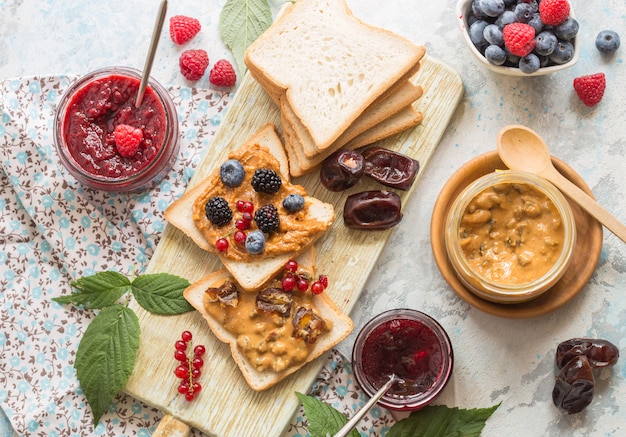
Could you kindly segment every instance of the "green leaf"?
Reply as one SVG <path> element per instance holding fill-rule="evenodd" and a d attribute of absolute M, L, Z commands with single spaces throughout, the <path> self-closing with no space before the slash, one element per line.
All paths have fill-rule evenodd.
<path fill-rule="evenodd" d="M 267 0 L 227 0 L 220 14 L 219 27 L 220 36 L 225 44 L 232 52 L 238 67 L 241 77 L 245 73 L 246 68 L 244 61 L 244 53 L 248 46 L 258 38 L 272 23 L 272 16 L 270 7 Z"/>
<path fill-rule="evenodd" d="M 300 401 L 303 405 L 305 413 L 309 424 L 308 431 L 312 437 L 325 437 L 330 434 L 333 435 L 339 431 L 344 424 L 348 422 L 348 418 L 330 405 L 323 402 L 316 398 L 300 393 L 296 393 Z M 352 430 L 349 436 L 354 437 L 360 437 L 360 433 L 356 430 Z"/>
<path fill-rule="evenodd" d="M 107 271 L 94 274 L 93 276 L 84 277 L 72 282 L 71 285 L 79 290 L 79 292 L 51 299 L 59 304 L 67 304 L 72 303 L 78 305 L 84 305 L 90 309 L 100 309 L 114 304 L 123 295 L 130 290 L 130 281 L 122 274 L 112 271 Z"/>
<path fill-rule="evenodd" d="M 125 385 L 132 372 L 139 345 L 140 329 L 138 318 L 133 310 L 118 304 L 104 309 L 91 321 L 80 342 L 77 352 L 74 366 L 77 372 L 78 379 L 94 415 L 94 425 L 98 423 L 102 415 L 108 410 L 117 394 Z"/>
<path fill-rule="evenodd" d="M 195 310 L 183 296 L 183 291 L 190 285 L 187 280 L 174 275 L 163 273 L 147 274 L 138 276 L 132 283 L 132 292 L 140 306 L 154 314 L 165 315 L 173 315 L 180 314 Z"/>
<path fill-rule="evenodd" d="M 391 427 L 387 437 L 475 437 L 479 436 L 487 420 L 499 406 L 499 404 L 489 408 L 471 409 L 467 409 L 451 408 L 444 405 L 432 406 L 428 406 L 418 411 L 412 413 L 409 417 L 398 422 Z"/>

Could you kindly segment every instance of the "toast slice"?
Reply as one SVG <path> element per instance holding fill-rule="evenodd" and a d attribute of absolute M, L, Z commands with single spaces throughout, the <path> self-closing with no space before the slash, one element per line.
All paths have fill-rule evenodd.
<path fill-rule="evenodd" d="M 219 192 L 221 196 L 230 197 L 230 204 L 239 199 L 234 189 L 220 185 L 219 166 L 206 178 L 188 191 L 165 211 L 166 220 L 189 236 L 199 247 L 215 254 L 243 288 L 247 290 L 256 289 L 264 284 L 278 272 L 290 258 L 294 258 L 314 244 L 332 224 L 335 219 L 334 206 L 307 195 L 304 188 L 289 182 L 288 161 L 282 144 L 273 124 L 266 124 L 240 147 L 232 151 L 228 157 L 238 159 L 249 168 L 258 162 L 281 173 L 283 181 L 280 191 L 274 196 L 256 194 L 259 199 L 263 196 L 263 204 L 274 204 L 282 215 L 280 229 L 267 237 L 266 249 L 260 254 L 250 255 L 244 248 L 233 241 L 227 252 L 219 252 L 215 246 L 218 236 L 231 235 L 234 228 L 234 219 L 229 223 L 217 229 L 211 225 L 204 211 L 204 204 L 214 193 Z M 287 213 L 282 206 L 282 196 L 290 192 L 300 193 L 305 199 L 305 208 L 297 213 Z M 256 195 L 250 186 L 248 192 L 244 191 L 247 200 L 254 200 Z M 246 176 L 244 184 L 250 184 L 252 170 Z M 260 202 L 256 202 L 255 209 L 260 206 Z M 234 204 L 230 209 L 235 210 Z"/>
<path fill-rule="evenodd" d="M 373 103 L 399 83 L 410 78 L 419 67 L 419 62 L 425 53 L 425 49 L 396 34 L 364 23 L 353 16 L 344 0 L 300 0 L 279 17 L 245 52 L 245 62 L 252 75 L 261 83 L 271 89 L 270 94 L 276 96 L 284 89 L 284 96 L 295 114 L 309 131 L 314 142 L 320 150 L 326 149 Z"/>
<path fill-rule="evenodd" d="M 279 370 L 266 369 L 262 370 L 251 362 L 242 347 L 238 346 L 238 338 L 241 344 L 248 344 L 241 339 L 247 337 L 242 333 L 237 334 L 226 328 L 225 317 L 241 317 L 245 311 L 239 311 L 237 315 L 228 316 L 224 315 L 221 321 L 205 307 L 205 291 L 209 288 L 218 287 L 228 280 L 232 278 L 225 269 L 221 269 L 197 281 L 185 290 L 184 295 L 191 305 L 198 310 L 205 319 L 210 329 L 220 341 L 229 344 L 232 356 L 249 386 L 256 391 L 262 391 L 270 388 L 298 370 L 306 364 L 319 357 L 346 338 L 353 330 L 353 322 L 349 317 L 342 313 L 325 292 L 320 295 L 313 295 L 307 291 L 312 297 L 312 302 L 315 308 L 315 312 L 326 321 L 326 325 L 329 329 L 319 336 L 304 358 L 300 361 Z M 247 292 L 245 296 L 241 296 L 239 305 L 243 308 L 245 304 L 243 300 L 253 298 L 256 293 Z M 249 320 L 244 318 L 230 322 L 244 329 Z M 235 312 L 236 308 L 225 307 L 227 311 Z M 257 362 L 264 360 L 264 354 Z M 258 353 L 254 349 L 251 353 Z"/>

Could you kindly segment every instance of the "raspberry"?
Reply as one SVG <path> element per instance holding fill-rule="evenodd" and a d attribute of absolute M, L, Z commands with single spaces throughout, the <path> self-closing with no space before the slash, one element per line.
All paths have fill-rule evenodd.
<path fill-rule="evenodd" d="M 209 79 L 212 84 L 216 86 L 225 87 L 230 87 L 235 85 L 236 81 L 236 74 L 234 69 L 231 63 L 228 60 L 222 59 L 217 61 L 210 71 Z"/>
<path fill-rule="evenodd" d="M 260 230 L 265 233 L 269 233 L 277 231 L 279 227 L 280 222 L 278 212 L 276 207 L 272 204 L 268 204 L 261 207 L 255 212 L 254 219 L 259 229 Z"/>
<path fill-rule="evenodd" d="M 532 52 L 536 45 L 535 34 L 535 29 L 530 25 L 523 23 L 516 22 L 507 25 L 504 27 L 503 32 L 504 44 L 511 54 L 521 57 L 525 56 Z"/>
<path fill-rule="evenodd" d="M 267 168 L 256 169 L 252 179 L 251 184 L 255 191 L 268 194 L 275 194 L 280 188 L 282 184 L 282 181 L 280 177 L 274 170 Z"/>
<path fill-rule="evenodd" d="M 201 49 L 195 50 L 187 50 L 182 53 L 179 59 L 180 70 L 184 77 L 189 80 L 199 80 L 204 74 L 209 63 L 209 60 L 207 52 Z"/>
<path fill-rule="evenodd" d="M 578 96 L 584 105 L 591 107 L 599 103 L 602 99 L 606 86 L 606 79 L 604 73 L 597 73 L 591 75 L 581 76 L 574 79 L 573 84 L 575 90 Z"/>
<path fill-rule="evenodd" d="M 551 26 L 556 26 L 564 22 L 569 17 L 570 11 L 570 5 L 568 0 L 543 0 L 539 5 L 539 9 L 540 17 L 544 24 Z"/>
<path fill-rule="evenodd" d="M 170 17 L 170 37 L 174 43 L 180 45 L 192 39 L 201 29 L 200 23 L 197 19 L 190 17 L 179 15 Z"/>
<path fill-rule="evenodd" d="M 218 196 L 214 196 L 207 201 L 205 205 L 205 213 L 207 218 L 212 223 L 217 226 L 222 226 L 228 223 L 232 220 L 232 211 L 229 206 L 227 201 L 223 198 Z"/>
<path fill-rule="evenodd" d="M 120 155 L 126 158 L 130 158 L 135 155 L 143 138 L 143 133 L 141 129 L 125 124 L 120 124 L 115 127 L 114 134 L 114 138 L 115 144 Z"/>

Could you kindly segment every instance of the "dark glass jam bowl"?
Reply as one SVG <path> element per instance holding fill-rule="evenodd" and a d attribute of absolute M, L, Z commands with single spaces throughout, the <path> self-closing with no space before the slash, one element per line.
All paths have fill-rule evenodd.
<path fill-rule="evenodd" d="M 394 309 L 380 314 L 371 319 L 361 330 L 356 339 L 352 355 L 353 368 L 358 384 L 371 397 L 394 374 L 405 379 L 405 383 L 397 383 L 377 402 L 382 406 L 392 410 L 403 411 L 413 411 L 421 409 L 432 402 L 442 392 L 451 376 L 453 368 L 453 350 L 451 342 L 446 332 L 438 322 L 423 312 L 410 309 Z"/>

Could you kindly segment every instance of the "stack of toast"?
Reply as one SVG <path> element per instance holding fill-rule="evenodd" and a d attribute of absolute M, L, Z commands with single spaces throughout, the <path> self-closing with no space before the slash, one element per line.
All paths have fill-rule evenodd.
<path fill-rule="evenodd" d="M 419 124 L 423 116 L 416 108 L 416 103 L 424 91 L 415 78 L 426 48 L 388 31 L 366 24 L 354 17 L 344 0 L 300 0 L 282 13 L 272 25 L 245 51 L 245 62 L 251 74 L 268 93 L 280 109 L 285 147 L 289 160 L 289 171 L 294 178 L 311 172 L 327 157 L 340 148 L 358 148 L 382 139 Z"/>

